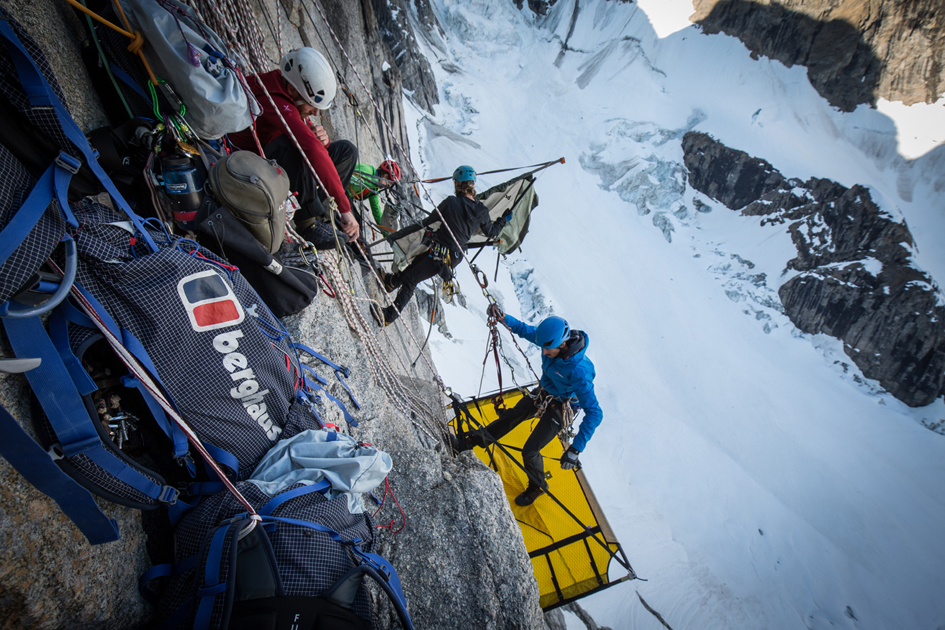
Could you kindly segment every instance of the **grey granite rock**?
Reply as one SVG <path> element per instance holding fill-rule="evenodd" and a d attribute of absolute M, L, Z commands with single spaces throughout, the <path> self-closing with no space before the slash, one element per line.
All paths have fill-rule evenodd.
<path fill-rule="evenodd" d="M 911 264 L 912 237 L 906 225 L 879 209 L 864 186 L 845 187 L 828 179 L 786 180 L 767 163 L 725 146 L 705 134 L 687 133 L 682 142 L 691 186 L 748 216 L 760 216 L 762 225 L 785 225 L 797 250 L 797 257 L 785 262 L 785 270 L 800 271 L 777 289 L 785 312 L 799 329 L 811 334 L 824 333 L 844 341 L 844 350 L 867 378 L 875 379 L 894 396 L 912 407 L 930 404 L 945 392 L 945 308 L 940 304 L 939 291 L 933 279 Z"/>

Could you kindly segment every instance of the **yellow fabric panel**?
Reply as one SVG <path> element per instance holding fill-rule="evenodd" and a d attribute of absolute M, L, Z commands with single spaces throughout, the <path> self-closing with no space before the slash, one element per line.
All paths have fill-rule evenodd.
<path fill-rule="evenodd" d="M 530 506 L 520 507 L 513 501 L 527 486 L 528 481 L 524 470 L 495 446 L 488 449 L 473 449 L 477 456 L 500 475 L 511 509 L 521 527 L 526 548 L 532 557 L 533 568 L 540 592 L 542 608 L 547 608 L 565 600 L 569 600 L 608 583 L 609 552 L 599 543 L 605 543 L 613 553 L 620 548 L 616 541 L 608 540 L 600 530 L 598 520 L 582 488 L 583 472 L 561 470 L 559 462 L 564 449 L 559 439 L 553 439 L 542 451 L 549 490 L 580 522 L 571 517 L 550 495 L 542 495 Z M 538 420 L 531 419 L 523 422 L 499 442 L 520 465 L 522 448 Z M 479 400 L 479 409 L 472 403 L 468 407 L 471 416 L 485 426 L 498 417 L 490 399 Z M 517 391 L 505 395 L 505 408 L 512 408 L 523 395 Z M 549 551 L 541 551 L 574 536 L 574 541 Z M 585 535 L 584 526 L 596 532 L 596 541 Z"/>

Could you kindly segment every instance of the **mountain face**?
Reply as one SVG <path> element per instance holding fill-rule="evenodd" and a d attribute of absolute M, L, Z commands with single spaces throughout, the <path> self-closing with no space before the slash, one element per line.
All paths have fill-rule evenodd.
<path fill-rule="evenodd" d="M 767 162 L 729 148 L 703 133 L 689 132 L 682 141 L 691 186 L 746 216 L 761 216 L 761 225 L 786 225 L 797 251 L 797 257 L 786 262 L 785 272 L 796 272 L 777 290 L 785 312 L 797 328 L 810 334 L 823 333 L 843 340 L 845 352 L 868 378 L 875 379 L 888 391 L 911 407 L 928 405 L 944 393 L 945 374 L 945 312 L 931 278 L 909 264 L 913 240 L 907 226 L 878 209 L 865 186 L 846 187 L 827 179 L 786 179 Z"/>
<path fill-rule="evenodd" d="M 738 38 L 755 54 L 778 60 L 788 66 L 806 65 L 811 83 L 825 99 L 843 111 L 852 111 L 861 103 L 874 105 L 878 98 L 910 104 L 937 101 L 945 88 L 945 0 L 784 0 L 780 2 L 740 0 L 692 0 L 695 11 L 691 19 L 709 33 L 724 33 Z"/>

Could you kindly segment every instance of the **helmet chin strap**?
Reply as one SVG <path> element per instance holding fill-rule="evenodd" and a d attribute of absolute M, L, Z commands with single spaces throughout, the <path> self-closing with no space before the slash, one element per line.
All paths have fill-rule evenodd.
<path fill-rule="evenodd" d="M 298 106 L 303 106 L 308 104 L 306 101 L 300 98 L 295 100 L 295 105 Z"/>

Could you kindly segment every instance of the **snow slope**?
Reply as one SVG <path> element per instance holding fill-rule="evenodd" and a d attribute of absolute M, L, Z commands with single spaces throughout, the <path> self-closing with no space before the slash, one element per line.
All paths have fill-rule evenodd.
<path fill-rule="evenodd" d="M 804 69 L 756 59 L 733 37 L 704 35 L 686 21 L 692 7 L 684 0 L 641 0 L 637 5 L 595 0 L 560 0 L 543 19 L 504 0 L 432 0 L 447 40 L 427 41 L 426 53 L 437 75 L 441 102 L 433 117 L 409 105 L 415 164 L 429 177 L 449 175 L 458 164 L 472 164 L 479 172 L 565 157 L 567 162 L 544 171 L 536 186 L 541 202 L 522 250 L 503 261 L 489 289 L 508 312 L 533 323 L 554 312 L 588 333 L 604 420 L 581 459 L 636 572 L 647 580 L 618 586 L 581 601 L 599 623 L 617 630 L 663 628 L 634 595 L 638 591 L 674 630 L 723 628 L 816 629 L 942 628 L 945 624 L 945 536 L 945 437 L 923 427 L 945 420 L 943 402 L 911 410 L 862 377 L 834 339 L 801 334 L 781 312 L 776 292 L 794 250 L 784 227 L 762 227 L 695 192 L 687 185 L 679 139 L 690 128 L 709 133 L 727 145 L 768 160 L 787 177 L 822 177 L 867 186 L 882 209 L 907 221 L 916 240 L 915 263 L 941 282 L 945 275 L 943 183 L 945 179 L 945 100 L 933 106 L 862 108 L 847 115 L 831 108 L 810 86 Z M 433 355 L 447 385 L 470 397 L 479 391 L 487 331 L 483 298 L 467 267 L 458 275 L 470 309 L 446 308 L 451 339 L 433 332 Z M 506 368 L 503 381 L 530 382 L 528 367 L 504 332 L 504 349 L 515 375 Z M 475 261 L 492 281 L 497 257 L 490 249 Z M 428 189 L 435 203 L 452 192 L 448 182 Z M 482 392 L 496 387 L 495 368 L 488 364 Z M 505 174 L 480 178 L 479 190 L 503 181 Z"/>

